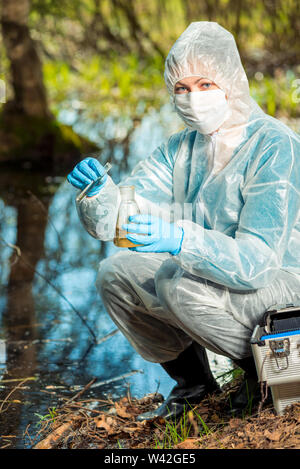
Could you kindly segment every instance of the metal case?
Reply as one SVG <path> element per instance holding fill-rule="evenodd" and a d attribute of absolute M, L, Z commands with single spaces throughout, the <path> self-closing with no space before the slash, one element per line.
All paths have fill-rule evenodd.
<path fill-rule="evenodd" d="M 277 305 L 266 312 L 262 325 L 257 325 L 254 329 L 251 340 L 251 346 L 256 366 L 256 369 L 259 381 L 265 381 L 271 389 L 274 407 L 278 414 L 282 415 L 287 406 L 300 401 L 300 327 L 298 327 L 300 319 L 300 306 L 288 305 L 284 307 Z"/>

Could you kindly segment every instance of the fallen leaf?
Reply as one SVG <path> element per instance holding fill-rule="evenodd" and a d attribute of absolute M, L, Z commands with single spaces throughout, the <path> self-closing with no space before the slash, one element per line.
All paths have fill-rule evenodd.
<path fill-rule="evenodd" d="M 101 415 L 101 417 L 95 418 L 96 426 L 98 428 L 103 428 L 108 431 L 110 429 L 110 425 L 108 424 L 104 415 Z"/>
<path fill-rule="evenodd" d="M 272 441 L 280 441 L 282 433 L 280 431 L 270 432 L 269 430 L 265 430 L 264 435 L 267 438 Z"/>
<path fill-rule="evenodd" d="M 135 427 L 124 427 L 121 429 L 125 432 L 131 433 L 135 433 L 138 431 L 136 430 L 141 430 L 141 428 Z"/>
<path fill-rule="evenodd" d="M 102 416 L 95 419 L 94 420 L 98 429 L 104 428 L 103 429 L 108 433 L 106 434 L 111 435 L 122 432 L 121 431 L 121 427 L 120 426 L 116 424 L 115 420 L 111 417 L 105 417 L 105 415 L 100 415 Z"/>
<path fill-rule="evenodd" d="M 245 449 L 245 444 L 243 443 L 238 443 L 240 444 L 237 444 L 233 447 L 236 449 Z"/>
<path fill-rule="evenodd" d="M 196 440 L 191 438 L 189 438 L 181 442 L 174 446 L 174 448 L 179 449 L 194 449 L 199 448 L 199 446 Z"/>
<path fill-rule="evenodd" d="M 230 418 L 229 424 L 230 428 L 238 428 L 236 427 L 240 426 L 241 420 L 236 418 L 232 418 L 231 420 Z"/>
<path fill-rule="evenodd" d="M 121 398 L 119 402 L 122 403 L 128 403 L 128 399 L 126 395 L 125 397 Z"/>
<path fill-rule="evenodd" d="M 115 406 L 117 414 L 119 417 L 128 418 L 132 418 L 132 415 L 128 413 L 125 407 L 121 405 L 117 402 L 116 401 Z"/>

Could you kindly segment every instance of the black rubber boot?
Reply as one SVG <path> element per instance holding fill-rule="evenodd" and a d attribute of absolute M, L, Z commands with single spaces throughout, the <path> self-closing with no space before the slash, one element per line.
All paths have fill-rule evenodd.
<path fill-rule="evenodd" d="M 185 350 L 174 360 L 160 364 L 173 380 L 174 379 L 177 383 L 161 406 L 154 410 L 141 414 L 137 417 L 137 421 L 152 420 L 158 417 L 169 419 L 177 419 L 182 415 L 185 409 L 190 411 L 190 405 L 198 404 L 205 396 L 214 392 L 221 392 L 221 391 L 211 372 L 206 352 L 204 347 L 194 341 L 189 347 Z"/>
<path fill-rule="evenodd" d="M 241 415 L 247 413 L 251 413 L 252 408 L 258 405 L 262 401 L 261 389 L 256 370 L 254 359 L 252 356 L 239 360 L 234 360 L 234 363 L 244 371 L 244 378 L 242 383 L 239 388 L 236 392 L 230 394 L 229 403 L 229 413 L 233 415 Z M 268 396 L 266 401 L 268 404 L 271 400 L 271 396 L 268 390 Z"/>

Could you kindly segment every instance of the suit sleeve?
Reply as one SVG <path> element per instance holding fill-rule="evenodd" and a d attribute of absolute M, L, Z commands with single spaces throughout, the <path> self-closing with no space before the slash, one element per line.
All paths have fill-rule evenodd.
<path fill-rule="evenodd" d="M 173 259 L 185 269 L 193 274 L 232 288 L 242 290 L 254 289 L 269 286 L 278 273 L 282 266 L 282 261 L 293 229 L 299 218 L 300 200 L 300 175 L 299 142 L 288 136 L 270 144 L 268 151 L 263 155 L 257 167 L 247 179 L 242 192 L 244 203 L 239 220 L 239 225 L 233 238 L 221 232 L 205 229 L 201 226 L 190 221 L 179 220 L 178 224 L 184 228 L 184 235 L 181 252 Z"/>

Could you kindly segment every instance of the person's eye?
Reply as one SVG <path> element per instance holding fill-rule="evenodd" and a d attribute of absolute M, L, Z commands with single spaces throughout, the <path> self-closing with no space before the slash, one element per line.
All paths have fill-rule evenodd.
<path fill-rule="evenodd" d="M 182 93 L 187 90 L 186 89 L 185 87 L 177 87 L 175 91 L 181 93 Z"/>
<path fill-rule="evenodd" d="M 201 87 L 207 88 L 206 89 L 210 88 L 212 84 L 210 83 L 203 83 L 202 82 Z"/>

